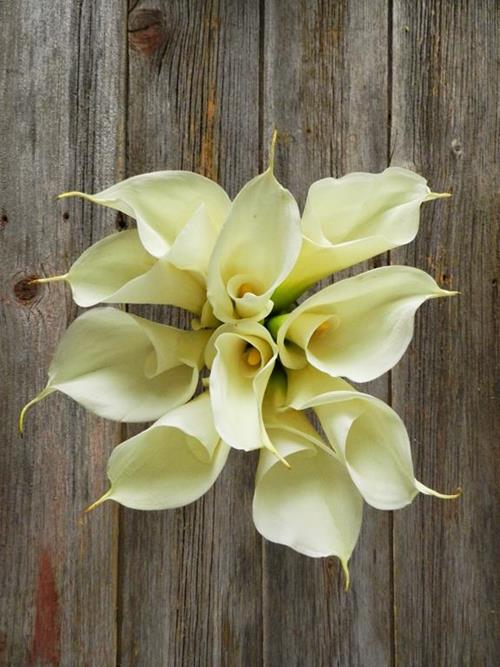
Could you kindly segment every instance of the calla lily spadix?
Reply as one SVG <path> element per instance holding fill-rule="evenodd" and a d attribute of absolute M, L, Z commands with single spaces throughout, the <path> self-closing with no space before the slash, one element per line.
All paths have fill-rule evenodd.
<path fill-rule="evenodd" d="M 347 383 L 372 380 L 395 366 L 411 342 L 416 311 L 424 302 L 456 293 L 441 289 L 425 271 L 407 266 L 386 266 L 332 284 L 297 304 L 296 300 L 319 279 L 412 240 L 418 230 L 420 205 L 449 195 L 432 193 L 424 178 L 405 169 L 390 167 L 380 174 L 355 173 L 339 179 L 326 178 L 311 185 L 302 218 L 293 195 L 276 180 L 273 167 L 274 133 L 269 168 L 246 184 L 232 202 L 219 185 L 199 175 L 180 171 L 164 171 L 135 176 L 94 195 L 68 192 L 134 217 L 138 228 L 110 235 L 86 250 L 63 275 L 37 279 L 41 283 L 68 282 L 77 305 L 87 307 L 110 303 L 175 305 L 191 313 L 191 329 L 183 330 L 107 306 L 91 309 L 72 322 L 55 352 L 45 388 L 21 410 L 21 430 L 26 410 L 53 392 L 62 392 L 99 416 L 126 422 L 156 421 L 148 429 L 115 447 L 108 464 L 109 489 L 88 510 L 110 500 L 135 509 L 171 509 L 197 500 L 216 482 L 231 449 L 259 452 L 253 507 L 254 525 L 265 538 L 312 557 L 337 556 L 349 581 L 348 563 L 360 531 L 363 501 L 380 510 L 396 510 L 409 504 L 419 493 L 444 498 L 457 497 L 431 490 L 415 477 L 408 435 L 401 419 L 389 405 Z"/>

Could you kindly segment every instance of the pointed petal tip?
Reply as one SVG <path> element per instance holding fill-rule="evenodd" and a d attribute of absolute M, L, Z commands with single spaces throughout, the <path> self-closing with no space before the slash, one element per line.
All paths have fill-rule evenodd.
<path fill-rule="evenodd" d="M 84 197 L 89 196 L 84 193 L 77 191 L 67 191 L 69 192 L 65 192 L 58 194 L 56 198 L 59 200 L 71 197 L 79 196 L 80 197 Z"/>
<path fill-rule="evenodd" d="M 288 469 L 290 470 L 291 469 L 291 465 L 290 464 L 285 458 L 281 456 L 277 450 L 273 446 L 267 445 L 267 447 L 272 453 L 279 461 L 281 463 Z"/>
<path fill-rule="evenodd" d="M 273 131 L 270 145 L 269 154 L 269 161 L 268 172 L 269 170 L 272 174 L 274 170 L 274 163 L 275 151 L 278 134 L 277 128 L 274 128 Z"/>
<path fill-rule="evenodd" d="M 463 294 L 459 291 L 455 290 L 448 290 L 440 288 L 437 288 L 439 289 L 428 298 L 450 297 Z"/>
<path fill-rule="evenodd" d="M 341 564 L 343 572 L 344 578 L 344 590 L 346 593 L 349 589 L 350 585 L 350 575 L 348 567 L 348 561 L 343 559 L 341 559 Z"/>
<path fill-rule="evenodd" d="M 445 500 L 453 500 L 459 498 L 462 494 L 463 490 L 459 485 L 454 492 L 450 494 L 441 493 L 431 488 L 426 486 L 420 482 L 416 481 L 416 487 L 418 491 L 424 494 L 429 495 Z"/>
<path fill-rule="evenodd" d="M 92 503 L 83 509 L 82 514 L 86 514 L 92 511 L 102 504 L 111 497 L 112 491 L 111 486 L 102 496 Z"/>
<path fill-rule="evenodd" d="M 431 201 L 437 199 L 444 199 L 452 197 L 452 193 L 437 193 L 431 192 L 426 196 L 425 201 Z"/>
<path fill-rule="evenodd" d="M 40 392 L 32 399 L 25 404 L 22 408 L 19 414 L 18 421 L 18 430 L 20 435 L 23 436 L 24 432 L 24 424 L 26 415 L 29 409 L 44 398 L 50 394 L 53 390 L 46 387 Z"/>
<path fill-rule="evenodd" d="M 435 492 L 435 496 L 441 499 L 449 500 L 453 500 L 458 498 L 462 496 L 463 490 L 461 487 L 457 487 L 453 493 L 449 494 L 445 494 L 437 492 Z"/>
<path fill-rule="evenodd" d="M 68 276 L 68 274 L 63 274 L 59 275 L 51 276 L 43 278 L 37 278 L 32 280 L 27 284 L 42 284 L 54 282 L 58 282 L 66 280 Z"/>

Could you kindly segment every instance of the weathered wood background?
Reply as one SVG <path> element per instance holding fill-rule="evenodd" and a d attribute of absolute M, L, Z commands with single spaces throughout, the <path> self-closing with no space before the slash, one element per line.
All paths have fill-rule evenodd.
<path fill-rule="evenodd" d="M 0 66 L 1 444 L 0 491 L 1 575 L 0 662 L 2 666 L 249 666 L 477 667 L 500 665 L 498 578 L 500 534 L 498 522 L 499 457 L 495 413 L 496 292 L 494 193 L 496 136 L 495 0 L 135 0 L 7 0 L 0 0 Z M 105 489 L 105 464 L 111 448 L 127 435 L 127 429 L 92 416 L 63 396 L 53 396 L 30 413 L 24 440 L 17 435 L 16 421 L 20 406 L 45 384 L 45 372 L 57 341 L 77 312 L 64 285 L 29 286 L 30 277 L 64 272 L 88 245 L 129 222 L 110 211 L 77 201 L 56 202 L 55 194 L 72 188 L 95 192 L 128 175 L 161 168 L 192 169 L 219 181 L 232 195 L 261 168 L 273 126 L 279 130 L 277 174 L 302 203 L 312 180 L 355 170 L 378 171 L 390 164 L 407 166 L 427 176 L 434 190 L 453 192 L 453 199 L 426 205 L 417 242 L 367 264 L 406 263 L 426 269 L 445 286 L 462 291 L 460 298 L 427 304 L 418 316 L 416 334 L 408 354 L 391 374 L 372 384 L 369 389 L 392 403 L 409 427 L 419 479 L 439 489 L 465 488 L 461 500 L 449 503 L 423 497 L 396 515 L 367 509 L 362 534 L 352 562 L 352 590 L 345 594 L 336 560 L 312 560 L 261 540 L 252 525 L 251 504 L 255 458 L 234 455 L 215 488 L 201 501 L 180 511 L 145 513 L 121 510 L 109 503 L 83 520 L 79 511 Z M 148 312 L 164 319 L 169 313 L 158 308 Z"/>

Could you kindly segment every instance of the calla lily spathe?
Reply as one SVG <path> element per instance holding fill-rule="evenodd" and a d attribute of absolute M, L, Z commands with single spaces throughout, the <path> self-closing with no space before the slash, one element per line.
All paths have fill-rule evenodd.
<path fill-rule="evenodd" d="M 166 509 L 191 503 L 208 490 L 221 472 L 231 448 L 259 452 L 252 517 L 258 530 L 266 538 L 313 557 L 338 556 L 348 580 L 348 563 L 360 531 L 363 500 L 379 509 L 396 509 L 409 504 L 418 493 L 449 498 L 424 486 L 415 477 L 407 432 L 400 418 L 387 404 L 350 386 L 343 377 L 360 383 L 377 377 L 396 365 L 411 340 L 416 310 L 428 299 L 454 294 L 441 289 L 424 271 L 404 266 L 382 267 L 333 284 L 297 305 L 292 302 L 319 278 L 412 240 L 418 229 L 420 204 L 443 196 L 431 192 L 423 178 L 402 168 L 390 168 L 379 174 L 354 173 L 339 179 L 326 178 L 311 185 L 301 220 L 296 200 L 274 177 L 272 153 L 268 169 L 245 185 L 232 203 L 218 184 L 189 172 L 159 172 L 133 177 L 95 195 L 74 194 L 132 216 L 138 228 L 106 237 L 84 252 L 64 276 L 42 279 L 38 282 L 67 281 L 79 306 L 93 306 L 100 303 L 171 304 L 193 313 L 192 330 L 181 330 L 108 307 L 91 310 L 78 318 L 63 336 L 49 370 L 49 384 L 22 410 L 21 423 L 27 408 L 58 389 L 97 414 L 121 421 L 156 421 L 150 428 L 117 446 L 108 462 L 109 489 L 91 508 L 109 499 L 137 509 Z M 205 392 L 193 399 L 203 367 Z M 322 433 L 308 419 L 312 410 L 320 421 Z"/>
<path fill-rule="evenodd" d="M 184 403 L 192 397 L 197 386 L 199 373 L 208 336 L 206 331 L 190 332 L 150 321 L 113 308 L 101 308 L 91 310 L 81 316 L 70 325 L 59 344 L 48 371 L 49 381 L 35 402 L 57 390 L 66 394 L 99 416 L 118 421 L 143 422 L 156 419 L 171 408 Z"/>
<path fill-rule="evenodd" d="M 331 446 L 343 462 L 353 482 L 366 502 L 377 509 L 386 510 L 400 509 L 409 504 L 419 492 L 446 499 L 455 498 L 457 494 L 443 494 L 427 487 L 415 479 L 409 439 L 405 426 L 400 417 L 384 402 L 370 395 L 357 391 L 346 382 L 327 375 L 309 367 L 301 371 L 291 371 L 289 375 L 287 404 L 297 410 L 313 409 Z"/>
<path fill-rule="evenodd" d="M 292 195 L 279 184 L 269 168 L 265 173 L 255 178 L 246 185 L 235 199 L 214 250 L 210 263 L 208 281 L 208 297 L 212 304 L 215 316 L 223 322 L 235 322 L 241 319 L 263 320 L 273 310 L 274 304 L 271 297 L 276 288 L 286 277 L 296 262 L 301 247 L 300 216 L 298 206 Z"/>
<path fill-rule="evenodd" d="M 108 464 L 108 476 L 111 483 L 110 489 L 93 505 L 112 499 L 130 508 L 146 510 L 151 509 L 169 509 L 186 505 L 196 500 L 209 490 L 224 467 L 230 448 L 220 438 L 214 427 L 208 394 L 205 392 L 190 402 L 167 413 L 148 429 L 124 442 L 114 449 Z"/>
<path fill-rule="evenodd" d="M 307 363 L 335 377 L 344 376 L 354 381 L 363 382 L 373 380 L 393 367 L 403 355 L 412 338 L 414 315 L 419 306 L 428 299 L 455 294 L 441 289 L 429 275 L 418 269 L 402 266 L 388 266 L 372 270 L 334 284 L 322 290 L 305 301 L 289 314 L 277 317 L 277 340 L 283 365 L 290 368 L 304 367 Z"/>
<path fill-rule="evenodd" d="M 211 370 L 210 379 L 211 397 L 214 419 L 218 432 L 225 441 L 234 448 L 248 451 L 270 445 L 265 429 L 262 414 L 264 396 L 277 356 L 277 347 L 268 330 L 256 322 L 244 321 L 237 324 L 227 324 L 218 328 L 207 348 L 206 359 L 207 365 Z"/>
<path fill-rule="evenodd" d="M 433 193 L 427 185 L 426 180 L 416 173 L 397 167 L 390 167 L 378 174 L 366 173 L 352 173 L 338 179 L 328 178 L 317 181 L 310 187 L 302 220 L 303 242 L 301 252 L 296 265 L 273 296 L 276 305 L 286 305 L 317 281 L 331 274 L 399 246 L 406 244 L 415 238 L 419 224 L 419 210 L 422 203 L 439 198 L 450 197 L 449 193 Z"/>

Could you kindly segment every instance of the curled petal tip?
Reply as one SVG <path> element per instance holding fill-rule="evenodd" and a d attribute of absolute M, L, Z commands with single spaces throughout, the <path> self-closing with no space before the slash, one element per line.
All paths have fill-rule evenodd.
<path fill-rule="evenodd" d="M 57 195 L 57 199 L 59 200 L 71 197 L 79 196 L 84 198 L 89 196 L 87 194 L 77 191 L 68 191 Z"/>
<path fill-rule="evenodd" d="M 349 590 L 350 582 L 350 576 L 348 566 L 348 561 L 344 560 L 341 560 L 341 562 L 344 578 L 344 589 L 346 592 Z"/>
<path fill-rule="evenodd" d="M 281 456 L 277 450 L 272 446 L 268 446 L 268 448 L 285 467 L 286 468 L 290 470 L 291 469 L 291 465 L 290 464 L 285 458 Z"/>
<path fill-rule="evenodd" d="M 86 514 L 90 512 L 95 509 L 102 504 L 108 499 L 109 499 L 112 493 L 112 489 L 111 488 L 102 495 L 102 496 L 92 503 L 85 507 L 82 513 L 82 514 Z"/>
<path fill-rule="evenodd" d="M 462 488 L 458 486 L 453 493 L 449 494 L 444 494 L 434 490 L 417 481 L 416 486 L 417 490 L 422 493 L 427 495 L 431 495 L 441 499 L 450 500 L 456 499 L 462 495 Z"/>
<path fill-rule="evenodd" d="M 18 431 L 22 436 L 24 432 L 24 423 L 27 412 L 30 408 L 52 392 L 52 389 L 46 388 L 25 404 L 21 410 L 19 414 L 18 423 Z"/>

